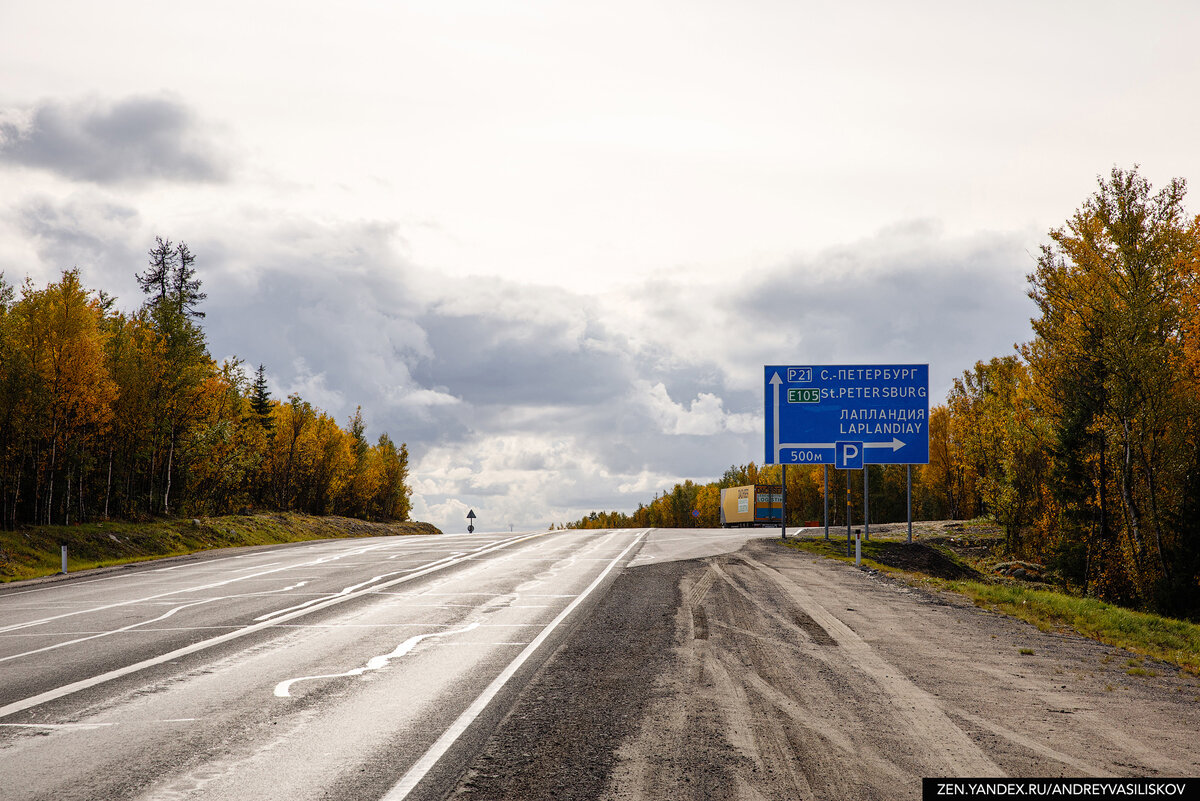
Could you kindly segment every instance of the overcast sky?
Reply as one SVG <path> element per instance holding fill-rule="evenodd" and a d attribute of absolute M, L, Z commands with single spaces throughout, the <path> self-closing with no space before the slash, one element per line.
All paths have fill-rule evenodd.
<path fill-rule="evenodd" d="M 712 480 L 730 465 L 762 460 L 762 365 L 784 363 L 929 363 L 935 401 L 974 361 L 1006 354 L 1030 336 L 1025 280 L 1047 231 L 1062 224 L 1113 166 L 1139 165 L 1153 183 L 1199 176 L 1200 5 L 1193 2 L 863 2 L 611 0 L 604 2 L 231 2 L 181 3 L 0 0 L 0 267 L 8 281 L 46 283 L 73 265 L 130 311 L 141 303 L 134 279 L 156 234 L 190 244 L 208 295 L 206 328 L 213 356 L 263 364 L 276 397 L 295 391 L 345 422 L 360 404 L 373 437 L 384 431 L 411 448 L 415 517 L 458 532 L 472 507 L 483 529 L 545 527 L 599 508 L 629 511 L 681 479 Z"/>

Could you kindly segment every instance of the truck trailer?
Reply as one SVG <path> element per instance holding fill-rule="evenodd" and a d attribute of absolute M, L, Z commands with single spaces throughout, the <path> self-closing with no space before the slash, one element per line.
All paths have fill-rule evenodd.
<path fill-rule="evenodd" d="M 782 484 L 754 484 L 750 485 L 722 489 L 720 496 L 720 522 L 722 527 L 780 526 L 782 518 Z"/>

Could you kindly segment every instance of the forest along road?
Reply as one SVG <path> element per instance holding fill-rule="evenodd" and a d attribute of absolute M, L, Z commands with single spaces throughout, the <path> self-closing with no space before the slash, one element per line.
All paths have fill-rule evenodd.
<path fill-rule="evenodd" d="M 1159 666 L 1156 678 L 1127 675 L 1127 656 L 1073 635 L 1054 634 L 778 545 L 773 531 L 627 530 L 341 540 L 226 552 L 0 589 L 0 797 L 7 799 L 502 799 L 919 798 L 921 776 L 1199 775 L 1200 757 L 1192 742 L 1200 724 L 1200 680 Z"/>

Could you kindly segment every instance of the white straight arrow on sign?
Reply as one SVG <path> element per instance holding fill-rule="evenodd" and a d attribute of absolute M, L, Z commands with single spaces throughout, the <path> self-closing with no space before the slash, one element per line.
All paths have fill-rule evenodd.
<path fill-rule="evenodd" d="M 780 443 L 780 396 L 779 387 L 783 382 L 777 371 L 769 382 L 773 388 L 773 430 L 775 462 L 779 463 L 779 454 L 782 448 L 811 449 L 817 449 L 826 448 L 831 449 L 835 447 L 835 443 Z"/>
<path fill-rule="evenodd" d="M 906 443 L 895 438 L 890 442 L 872 442 L 864 443 L 864 448 L 890 448 L 893 452 L 905 447 Z"/>
<path fill-rule="evenodd" d="M 779 453 L 781 445 L 780 440 L 780 428 L 779 387 L 783 383 L 777 371 L 770 380 L 773 390 L 773 426 L 774 448 L 775 461 L 779 462 Z"/>

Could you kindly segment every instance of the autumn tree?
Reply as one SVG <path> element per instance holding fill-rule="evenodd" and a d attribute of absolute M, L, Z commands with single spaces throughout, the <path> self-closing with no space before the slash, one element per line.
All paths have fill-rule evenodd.
<path fill-rule="evenodd" d="M 1177 178 L 1156 193 L 1135 168 L 1127 171 L 1116 168 L 1063 227 L 1052 231 L 1030 279 L 1030 294 L 1041 315 L 1033 321 L 1035 339 L 1024 349 L 1053 438 L 1053 479 L 1068 540 L 1085 544 L 1089 583 L 1104 597 L 1147 604 L 1175 580 L 1169 555 L 1181 533 L 1176 521 L 1191 465 L 1176 454 L 1193 451 L 1197 388 L 1187 375 L 1183 332 L 1193 311 L 1181 303 L 1197 252 L 1195 226 L 1184 213 L 1185 182 Z"/>
<path fill-rule="evenodd" d="M 0 274 L 0 525 L 67 523 L 96 518 L 138 518 L 161 514 L 218 514 L 255 503 L 270 507 L 405 520 L 410 510 L 407 449 L 382 434 L 376 447 L 367 446 L 361 409 L 344 432 L 329 415 L 295 396 L 282 406 L 270 399 L 261 366 L 253 389 L 237 358 L 217 366 L 208 352 L 197 304 L 205 298 L 194 269 L 196 258 L 186 245 L 157 238 L 146 270 L 136 275 L 146 300 L 134 313 L 119 311 L 113 296 L 84 288 L 78 269 L 63 272 L 61 280 L 40 288 L 27 278 L 19 294 Z"/>

